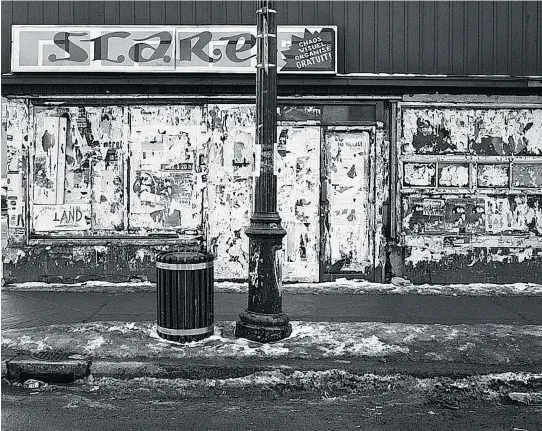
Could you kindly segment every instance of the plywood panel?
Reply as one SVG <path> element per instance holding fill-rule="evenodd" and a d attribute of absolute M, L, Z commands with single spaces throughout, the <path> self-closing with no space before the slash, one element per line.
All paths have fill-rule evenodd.
<path fill-rule="evenodd" d="M 279 140 L 278 153 L 276 157 L 276 162 L 278 197 L 278 211 L 287 234 L 283 241 L 283 278 L 288 281 L 298 281 L 313 282 L 318 281 L 319 271 L 319 238 L 320 234 L 319 213 L 320 189 L 320 127 L 308 126 L 304 127 L 279 127 L 278 132 Z"/>
<path fill-rule="evenodd" d="M 59 8 L 58 12 L 59 18 L 59 24 L 67 25 L 71 25 L 74 21 L 74 17 L 73 2 L 71 1 L 59 1 Z"/>
<path fill-rule="evenodd" d="M 494 36 L 497 32 L 495 28 L 495 2 L 482 2 L 480 6 L 480 23 L 479 27 L 480 37 L 480 55 L 481 73 L 491 73 L 495 68 Z"/>
<path fill-rule="evenodd" d="M 205 153 L 204 148 L 206 141 L 202 106 L 175 105 L 177 106 L 130 106 L 130 209 L 129 228 L 158 230 L 167 228 L 181 231 L 202 229 L 202 206 L 203 174 L 201 167 L 206 161 L 199 156 Z"/>
<path fill-rule="evenodd" d="M 243 231 L 249 225 L 252 211 L 252 200 L 254 161 L 255 156 L 259 157 L 255 143 L 255 107 L 251 105 L 208 105 L 207 126 L 209 132 L 208 157 L 209 162 L 208 197 L 207 241 L 209 250 L 216 255 L 215 266 L 215 277 L 222 279 L 246 279 L 248 272 L 248 238 Z"/>
<path fill-rule="evenodd" d="M 442 1 L 435 4 L 435 47 L 435 70 L 437 74 L 448 74 L 451 68 L 451 39 L 450 35 L 451 31 L 450 25 L 451 17 L 450 2 L 446 1 Z"/>
<path fill-rule="evenodd" d="M 406 71 L 408 73 L 418 73 L 420 66 L 419 68 L 421 53 L 421 23 L 420 2 L 405 2 L 406 13 L 405 16 L 406 21 L 405 25 L 406 29 L 407 44 L 406 51 L 407 58 Z"/>
<path fill-rule="evenodd" d="M 436 62 L 435 41 L 436 35 L 435 12 L 435 4 L 432 2 L 421 2 L 420 11 L 420 23 L 421 27 L 420 38 L 420 46 L 421 56 L 418 68 L 422 70 L 427 74 L 436 74 Z"/>
<path fill-rule="evenodd" d="M 371 208 L 370 187 L 370 154 L 372 137 L 370 132 L 354 131 L 328 131 L 325 135 L 326 158 L 328 159 L 327 172 L 328 177 L 326 187 L 327 192 L 329 232 L 325 236 L 325 244 L 324 257 L 328 273 L 353 273 L 370 274 L 374 264 L 373 248 L 370 233 L 371 218 L 373 213 Z"/>
<path fill-rule="evenodd" d="M 391 46 L 392 72 L 395 73 L 398 71 L 406 71 L 407 40 L 407 35 L 405 29 L 405 24 L 406 20 L 405 9 L 406 2 L 394 2 L 391 6 Z"/>

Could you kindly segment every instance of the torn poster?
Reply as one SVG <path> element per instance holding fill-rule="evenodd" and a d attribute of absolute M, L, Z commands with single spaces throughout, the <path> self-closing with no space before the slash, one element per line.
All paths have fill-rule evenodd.
<path fill-rule="evenodd" d="M 38 232 L 51 231 L 82 231 L 91 229 L 91 204 L 60 204 L 58 205 L 33 205 L 32 224 L 34 230 Z"/>

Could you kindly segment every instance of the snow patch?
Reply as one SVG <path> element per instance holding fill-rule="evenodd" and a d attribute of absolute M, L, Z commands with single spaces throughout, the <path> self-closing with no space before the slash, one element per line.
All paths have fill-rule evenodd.
<path fill-rule="evenodd" d="M 100 336 L 96 338 L 87 342 L 87 344 L 84 349 L 87 354 L 94 352 L 94 351 L 105 343 L 105 340 L 103 336 Z"/>

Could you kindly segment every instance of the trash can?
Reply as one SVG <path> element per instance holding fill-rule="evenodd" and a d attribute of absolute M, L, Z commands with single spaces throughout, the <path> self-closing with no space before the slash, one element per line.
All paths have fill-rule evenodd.
<path fill-rule="evenodd" d="M 210 253 L 194 252 L 167 252 L 158 255 L 156 259 L 157 283 L 157 331 L 160 337 L 173 341 L 186 342 L 201 340 L 213 334 L 214 330 L 214 278 L 213 257 Z"/>

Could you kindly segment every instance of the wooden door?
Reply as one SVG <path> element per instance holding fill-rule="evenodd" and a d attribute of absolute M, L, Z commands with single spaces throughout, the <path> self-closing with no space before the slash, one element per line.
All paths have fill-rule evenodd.
<path fill-rule="evenodd" d="M 322 210 L 321 251 L 322 271 L 321 281 L 332 280 L 341 277 L 374 279 L 374 170 L 371 161 L 374 157 L 374 134 L 371 129 L 364 130 L 348 128 L 328 128 L 324 133 L 324 151 L 322 169 Z"/>

